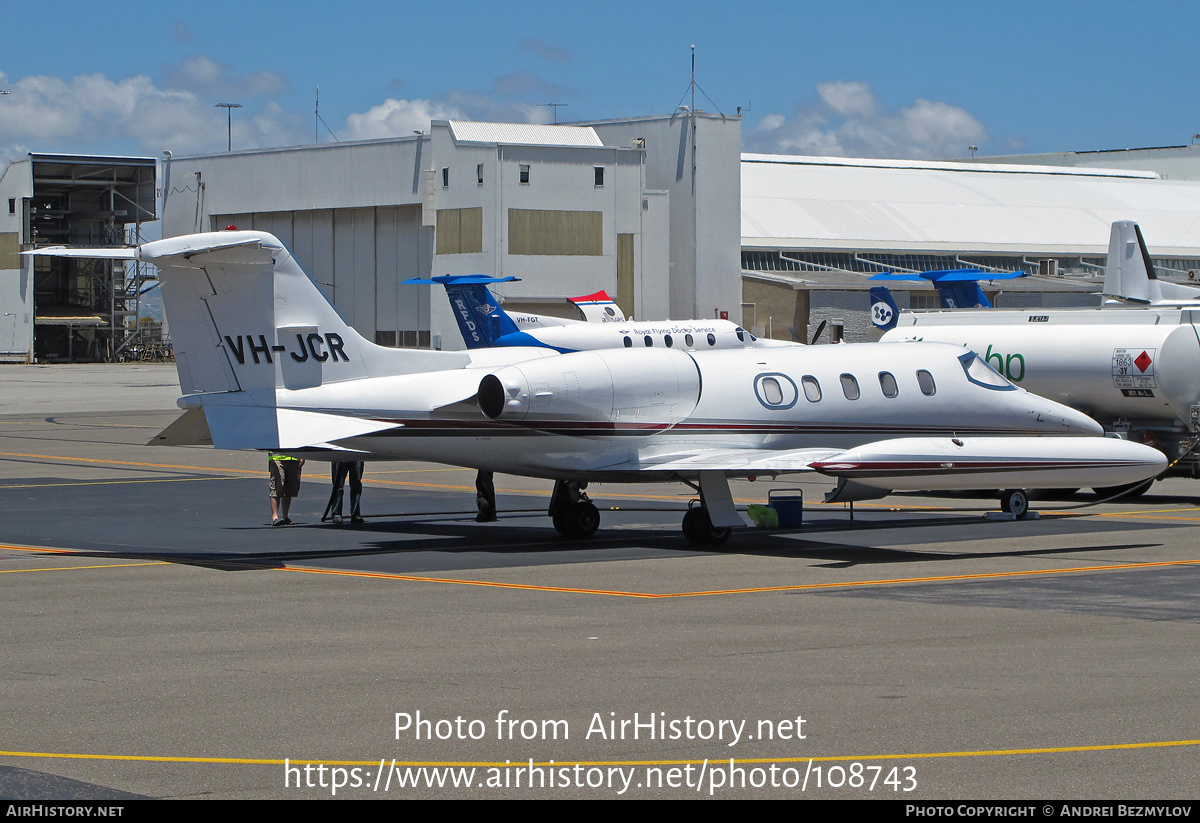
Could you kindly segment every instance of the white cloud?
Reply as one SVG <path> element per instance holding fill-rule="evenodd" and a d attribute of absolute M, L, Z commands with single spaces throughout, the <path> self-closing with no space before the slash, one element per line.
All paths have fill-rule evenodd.
<path fill-rule="evenodd" d="M 836 113 L 845 116 L 869 117 L 874 114 L 876 103 L 874 96 L 868 84 L 856 81 L 842 81 L 817 84 L 818 96 Z"/>
<path fill-rule="evenodd" d="M 338 133 L 339 140 L 361 140 L 410 135 L 414 131 L 428 132 L 431 119 L 464 119 L 466 115 L 454 106 L 428 100 L 399 100 L 390 98 L 362 113 L 353 113 L 347 117 L 345 128 Z"/>
<path fill-rule="evenodd" d="M 799 104 L 790 117 L 775 113 L 764 116 L 753 129 L 745 133 L 745 147 L 750 151 L 815 155 L 931 159 L 964 156 L 969 145 L 978 145 L 988 139 L 986 128 L 965 109 L 942 102 L 918 99 L 911 105 L 892 112 L 881 111 L 877 99 L 868 84 L 854 81 L 818 84 L 817 99 Z"/>
<path fill-rule="evenodd" d="M 114 81 L 101 74 L 81 75 L 68 80 L 39 74 L 11 81 L 0 72 L 0 86 L 13 92 L 0 99 L 0 159 L 17 157 L 31 150 L 89 153 L 119 153 L 142 152 L 155 155 L 165 149 L 178 153 L 213 151 L 223 148 L 227 139 L 225 113 L 191 91 L 158 88 L 145 74 Z M 256 111 L 248 107 L 242 117 L 234 116 L 234 143 L 243 148 L 303 143 L 305 131 L 298 117 L 290 115 L 272 103 Z"/>
<path fill-rule="evenodd" d="M 268 71 L 239 74 L 205 55 L 194 55 L 165 68 L 163 84 L 143 74 L 114 81 L 103 74 L 82 75 L 69 79 L 40 74 L 11 81 L 0 71 L 0 87 L 13 92 L 0 98 L 0 164 L 30 151 L 159 155 L 164 149 L 180 154 L 220 151 L 226 147 L 226 112 L 213 106 L 219 101 L 241 102 L 246 107 L 232 111 L 232 142 L 235 149 L 301 145 L 313 140 L 311 114 L 283 108 L 275 97 L 289 88 L 282 75 Z M 540 103 L 576 92 L 544 81 L 528 71 L 497 76 L 489 91 L 452 91 L 436 99 L 406 99 L 396 96 L 347 117 L 342 128 L 333 128 L 338 139 L 351 140 L 410 135 L 415 130 L 427 131 L 431 120 L 448 119 L 532 123 L 551 123 L 552 111 Z"/>

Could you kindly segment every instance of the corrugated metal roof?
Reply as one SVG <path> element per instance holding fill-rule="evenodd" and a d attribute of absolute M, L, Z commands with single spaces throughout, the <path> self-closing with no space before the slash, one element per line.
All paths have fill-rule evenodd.
<path fill-rule="evenodd" d="M 456 142 L 558 146 L 573 146 L 602 147 L 603 143 L 592 127 L 462 121 L 448 121 L 452 135 Z"/>
<path fill-rule="evenodd" d="M 902 169 L 921 169 L 945 171 L 978 172 L 987 172 L 1003 174 L 1026 173 L 1053 175 L 1073 175 L 1115 177 L 1156 178 L 1160 176 L 1154 171 L 1033 164 L 1024 165 L 960 161 L 937 161 L 777 155 L 743 153 L 741 157 L 743 163 L 759 163 L 799 165 L 841 166 L 861 168 Z"/>
<path fill-rule="evenodd" d="M 837 250 L 943 250 L 947 251 L 1105 255 L 1112 221 L 1128 219 L 1139 221 L 1152 253 L 1163 256 L 1200 256 L 1200 182 L 1157 179 L 1152 173 L 1055 167 L 980 166 L 976 164 L 745 155 L 741 159 L 743 248 Z"/>

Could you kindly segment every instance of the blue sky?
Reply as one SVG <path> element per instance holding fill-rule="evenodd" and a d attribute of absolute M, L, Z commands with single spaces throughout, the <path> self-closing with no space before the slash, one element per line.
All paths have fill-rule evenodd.
<path fill-rule="evenodd" d="M 688 90 L 690 46 L 696 44 L 698 83 L 711 98 L 699 107 L 744 113 L 743 140 L 746 151 L 921 158 L 962 157 L 971 143 L 987 154 L 1187 144 L 1200 127 L 1192 43 L 1200 26 L 1200 3 L 1129 3 L 778 2 L 504 3 L 222 2 L 203 3 L 15 4 L 5 8 L 6 43 L 0 58 L 0 117 L 0 161 L 34 151 L 157 155 L 166 148 L 178 155 L 225 149 L 225 112 L 215 102 L 243 103 L 234 114 L 234 148 L 308 144 L 314 140 L 314 90 L 320 86 L 322 117 L 339 140 L 407 134 L 436 118 L 550 122 L 549 102 L 562 103 L 560 121 L 668 113 Z"/>

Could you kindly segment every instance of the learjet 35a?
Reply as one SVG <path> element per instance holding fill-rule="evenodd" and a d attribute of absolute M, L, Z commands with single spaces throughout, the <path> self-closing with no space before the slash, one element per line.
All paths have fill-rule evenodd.
<path fill-rule="evenodd" d="M 730 494 L 728 478 L 817 471 L 838 481 L 828 500 L 879 498 L 894 490 L 1006 489 L 1004 507 L 1024 513 L 1023 488 L 1113 485 L 1154 477 L 1166 465 L 1162 453 L 1139 444 L 1102 437 L 1100 427 L 1082 413 L 1019 389 L 961 346 L 911 343 L 684 351 L 657 347 L 558 353 L 545 348 L 486 348 L 463 352 L 393 349 L 369 343 L 344 321 L 275 236 L 257 231 L 227 231 L 169 238 L 127 250 L 126 255 L 158 266 L 177 359 L 183 408 L 204 414 L 214 447 L 271 450 L 327 460 L 399 459 L 428 461 L 556 480 L 550 513 L 559 532 L 576 537 L 593 533 L 600 522 L 596 506 L 573 491 L 583 481 L 684 481 L 698 490 L 702 505 L 689 509 L 682 525 L 692 542 L 721 542 L 741 520 Z M 51 252 L 85 257 L 86 249 Z"/>

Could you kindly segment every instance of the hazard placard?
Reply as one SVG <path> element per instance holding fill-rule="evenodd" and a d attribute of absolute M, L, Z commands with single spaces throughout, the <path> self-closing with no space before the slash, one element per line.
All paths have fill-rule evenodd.
<path fill-rule="evenodd" d="M 1156 348 L 1122 348 L 1113 350 L 1112 371 L 1114 386 L 1121 389 L 1151 389 L 1156 388 L 1155 370 Z"/>

